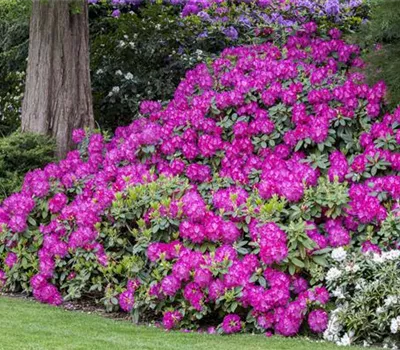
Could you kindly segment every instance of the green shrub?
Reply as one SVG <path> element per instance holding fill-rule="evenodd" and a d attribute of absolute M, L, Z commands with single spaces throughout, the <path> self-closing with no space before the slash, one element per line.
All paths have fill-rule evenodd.
<path fill-rule="evenodd" d="M 244 3 L 232 3 L 228 1 L 211 6 L 200 14 L 182 17 L 180 7 L 167 5 L 160 3 L 147 3 L 133 12 L 124 12 L 118 19 L 106 15 L 106 8 L 98 6 L 91 9 L 91 63 L 95 113 L 96 119 L 102 129 L 111 129 L 128 124 L 137 116 L 139 103 L 143 100 L 170 100 L 177 85 L 185 75 L 186 71 L 192 68 L 198 63 L 214 58 L 226 47 L 253 44 L 260 44 L 270 40 L 272 35 L 284 41 L 288 33 L 286 26 L 278 21 L 267 21 L 264 16 L 273 18 L 276 14 L 273 6 L 263 8 L 253 4 Z M 335 26 L 346 32 L 357 29 L 369 10 L 368 1 L 353 10 L 342 11 L 343 18 L 333 23 L 332 18 L 315 13 L 303 8 L 300 12 L 302 21 L 316 21 L 323 32 Z M 281 14 L 285 18 L 296 24 L 297 11 L 290 9 Z M 230 30 L 234 30 L 230 35 L 226 32 Z M 296 27 L 298 24 L 286 25 Z"/>
<path fill-rule="evenodd" d="M 0 0 L 0 104 L 0 135 L 4 136 L 18 129 L 20 122 L 20 111 L 22 100 L 25 77 L 26 61 L 28 53 L 29 25 L 30 1 L 20 0 Z"/>
<path fill-rule="evenodd" d="M 335 261 L 326 276 L 328 288 L 337 299 L 337 307 L 331 314 L 330 324 L 325 334 L 326 340 L 334 341 L 341 345 L 348 345 L 354 342 L 364 341 L 365 346 L 383 342 L 386 347 L 397 348 L 393 346 L 399 345 L 400 323 L 400 300 L 398 291 L 400 287 L 400 272 L 399 268 L 400 256 L 400 251 L 394 250 L 387 253 L 377 254 L 373 256 L 357 253 L 347 254 L 341 247 L 332 252 Z"/>
<path fill-rule="evenodd" d="M 0 138 L 0 201 L 15 191 L 19 189 L 25 174 L 32 169 L 39 168 L 54 160 L 54 145 L 53 141 L 46 137 L 33 134 L 23 134 L 16 132 L 7 137 Z"/>
<path fill-rule="evenodd" d="M 92 21 L 91 26 L 93 40 L 91 46 L 91 64 L 96 120 L 103 129 L 114 129 L 118 126 L 128 125 L 137 114 L 140 101 L 145 100 L 168 100 L 172 98 L 175 89 L 187 70 L 211 55 L 220 52 L 230 41 L 221 33 L 201 40 L 197 38 L 203 29 L 203 24 L 195 18 L 182 20 L 177 7 L 154 4 L 142 8 L 134 13 L 125 13 L 120 18 L 104 17 Z"/>
<path fill-rule="evenodd" d="M 245 3 L 237 4 L 226 2 L 210 7 L 203 15 L 215 19 L 208 20 L 199 15 L 181 17 L 182 7 L 156 3 L 145 2 L 131 13 L 125 8 L 120 18 L 111 17 L 112 6 L 106 4 L 91 6 L 89 12 L 91 51 L 91 61 L 95 117 L 101 129 L 112 130 L 119 126 L 129 124 L 137 115 L 139 102 L 143 100 L 168 100 L 172 98 L 174 90 L 187 71 L 199 63 L 218 54 L 225 48 L 232 45 L 259 44 L 269 39 L 272 31 L 282 29 L 282 24 L 265 21 L 264 16 L 274 17 L 274 7 L 264 8 Z M 0 135 L 6 135 L 17 129 L 20 123 L 20 110 L 23 94 L 28 47 L 30 2 L 25 0 L 0 0 L 0 80 L 3 84 L 0 88 Z M 346 32 L 355 29 L 367 14 L 369 8 L 366 3 L 356 9 L 343 11 L 341 20 L 332 23 L 332 18 L 303 9 L 300 14 L 304 21 L 312 20 L 317 22 L 323 31 L 337 25 Z M 281 14 L 284 19 L 297 18 L 293 9 Z M 238 38 L 229 38 L 225 31 L 232 28 L 238 32 Z M 217 20 L 220 16 L 228 20 Z"/>
<path fill-rule="evenodd" d="M 357 37 L 358 41 L 367 49 L 366 59 L 368 64 L 367 71 L 370 82 L 374 83 L 381 80 L 385 81 L 389 88 L 388 95 L 388 99 L 393 108 L 400 103 L 400 2 L 397 0 L 382 0 L 380 1 L 375 1 L 371 10 L 370 21 L 364 26 L 362 31 Z M 376 48 L 372 50 L 369 48 Z"/>

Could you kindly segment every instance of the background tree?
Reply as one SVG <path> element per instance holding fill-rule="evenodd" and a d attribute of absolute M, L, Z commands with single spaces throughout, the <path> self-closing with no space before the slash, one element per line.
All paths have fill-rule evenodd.
<path fill-rule="evenodd" d="M 89 34 L 88 5 L 86 0 L 33 0 L 30 24 L 30 33 L 29 54 L 25 95 L 22 108 L 22 132 L 32 132 L 52 136 L 56 139 L 58 157 L 63 157 L 72 146 L 71 134 L 73 129 L 87 126 L 92 128 L 94 124 L 89 63 Z"/>

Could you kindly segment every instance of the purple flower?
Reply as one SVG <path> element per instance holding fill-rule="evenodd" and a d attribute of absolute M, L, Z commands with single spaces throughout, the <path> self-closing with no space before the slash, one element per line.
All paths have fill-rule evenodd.
<path fill-rule="evenodd" d="M 6 257 L 4 261 L 4 262 L 10 269 L 17 263 L 18 259 L 17 255 L 15 253 L 9 252 Z"/>
<path fill-rule="evenodd" d="M 169 296 L 173 296 L 177 293 L 181 286 L 181 282 L 175 276 L 171 275 L 169 275 L 164 278 L 161 283 L 161 286 L 164 293 L 165 294 Z"/>
<path fill-rule="evenodd" d="M 241 321 L 240 317 L 236 314 L 229 314 L 224 317 L 222 325 L 222 330 L 223 328 L 224 333 L 229 334 L 236 333 L 240 332 L 242 328 Z"/>
<path fill-rule="evenodd" d="M 111 15 L 111 16 L 115 18 L 119 18 L 121 14 L 121 11 L 117 9 L 113 11 Z"/>
<path fill-rule="evenodd" d="M 0 290 L 2 289 L 5 284 L 7 280 L 6 273 L 2 270 L 0 268 Z"/>
<path fill-rule="evenodd" d="M 86 134 L 84 130 L 82 129 L 77 129 L 75 130 L 74 130 L 72 135 L 72 139 L 74 143 L 78 144 L 82 142 L 86 136 Z"/>
<path fill-rule="evenodd" d="M 49 202 L 49 209 L 52 214 L 57 213 L 61 211 L 67 203 L 68 201 L 68 197 L 63 193 L 57 193 Z"/>
<path fill-rule="evenodd" d="M 165 329 L 170 330 L 177 327 L 179 323 L 182 319 L 183 318 L 182 314 L 178 311 L 172 311 L 174 312 L 169 311 L 167 312 L 165 312 L 163 318 L 163 325 Z"/>
<path fill-rule="evenodd" d="M 133 292 L 132 290 L 127 290 L 123 292 L 122 292 L 119 297 L 119 304 L 122 310 L 126 311 L 124 312 L 129 312 L 133 309 L 134 305 L 134 301 L 135 301 L 134 297 Z"/>
<path fill-rule="evenodd" d="M 328 321 L 328 316 L 327 312 L 321 309 L 317 309 L 319 310 L 314 310 L 309 314 L 308 319 L 308 323 L 310 327 L 311 330 L 316 333 L 321 333 L 325 331 L 327 327 Z"/>
<path fill-rule="evenodd" d="M 233 27 L 232 26 L 227 28 L 223 31 L 226 36 L 232 40 L 237 40 L 239 35 L 238 31 Z"/>

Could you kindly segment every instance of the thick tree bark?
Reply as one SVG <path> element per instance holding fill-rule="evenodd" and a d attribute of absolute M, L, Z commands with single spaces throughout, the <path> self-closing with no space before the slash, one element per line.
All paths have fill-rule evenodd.
<path fill-rule="evenodd" d="M 71 138 L 73 129 L 87 126 L 92 128 L 94 125 L 89 64 L 89 48 L 88 9 L 87 0 L 33 0 L 30 28 L 30 39 L 26 86 L 22 110 L 22 131 L 42 134 L 54 137 L 57 144 L 57 155 L 62 158 L 73 145 Z"/>

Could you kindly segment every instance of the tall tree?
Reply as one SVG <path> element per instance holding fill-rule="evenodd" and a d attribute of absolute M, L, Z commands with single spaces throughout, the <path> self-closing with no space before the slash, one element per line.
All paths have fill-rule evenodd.
<path fill-rule="evenodd" d="M 33 0 L 30 27 L 30 34 L 29 53 L 25 94 L 22 109 L 22 132 L 32 132 L 51 136 L 56 139 L 58 156 L 63 157 L 72 146 L 71 134 L 74 128 L 94 127 L 89 61 L 89 40 L 88 7 L 87 0 Z"/>

